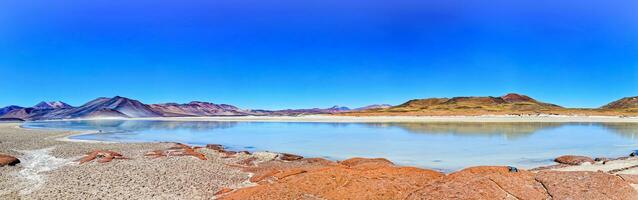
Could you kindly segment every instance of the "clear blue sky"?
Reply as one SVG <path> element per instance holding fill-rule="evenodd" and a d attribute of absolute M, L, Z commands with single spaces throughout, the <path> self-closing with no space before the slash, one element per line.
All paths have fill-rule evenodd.
<path fill-rule="evenodd" d="M 398 104 L 410 99 L 432 97 L 501 95 L 508 92 L 523 93 L 544 101 L 572 107 L 596 107 L 621 97 L 638 96 L 638 0 L 489 0 L 413 0 L 200 0 L 132 0 L 124 1 L 102 0 L 65 0 L 45 1 L 1 0 L 0 5 L 0 106 L 14 104 L 29 106 L 43 100 L 61 100 L 77 106 L 96 97 L 120 95 L 137 99 L 147 103 L 202 101 L 233 104 L 245 108 L 277 109 L 282 108 L 325 107 L 337 104 L 354 107 L 378 103 Z"/>

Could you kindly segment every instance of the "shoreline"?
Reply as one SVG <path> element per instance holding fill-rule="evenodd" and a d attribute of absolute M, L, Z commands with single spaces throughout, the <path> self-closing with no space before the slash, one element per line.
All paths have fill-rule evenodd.
<path fill-rule="evenodd" d="M 496 187 L 495 193 L 512 193 L 511 188 L 500 188 L 488 182 L 472 182 L 475 178 L 500 181 L 514 178 L 515 182 L 507 187 L 539 187 L 546 182 L 561 181 L 559 177 L 576 178 L 579 182 L 580 187 L 597 192 L 611 190 L 604 184 L 599 184 L 595 181 L 612 181 L 611 186 L 622 189 L 606 193 L 612 195 L 634 195 L 638 192 L 627 188 L 638 188 L 637 182 L 625 182 L 638 173 L 632 166 L 638 165 L 638 158 L 611 160 L 606 166 L 601 162 L 586 165 L 568 166 L 552 165 L 530 170 L 520 169 L 520 173 L 511 174 L 506 167 L 492 167 L 484 166 L 470 167 L 445 174 L 428 169 L 396 165 L 382 158 L 355 158 L 339 161 L 330 161 L 318 158 L 306 158 L 298 159 L 293 155 L 291 161 L 284 161 L 277 157 L 287 153 L 254 152 L 250 153 L 219 151 L 206 148 L 193 148 L 206 155 L 209 161 L 186 157 L 146 158 L 145 153 L 158 148 L 172 148 L 169 143 L 150 142 L 146 143 L 107 143 L 68 139 L 73 135 L 92 134 L 96 131 L 84 132 L 25 128 L 20 126 L 4 127 L 0 126 L 0 139 L 7 130 L 18 131 L 15 136 L 25 141 L 35 141 L 40 144 L 53 139 L 52 159 L 61 159 L 74 160 L 88 150 L 95 149 L 117 150 L 127 156 L 131 160 L 114 160 L 108 163 L 99 163 L 77 164 L 73 161 L 60 167 L 39 175 L 46 177 L 46 181 L 41 186 L 25 196 L 18 191 L 12 191 L 11 187 L 0 189 L 0 197 L 8 193 L 18 198 L 47 197 L 53 193 L 55 198 L 86 198 L 81 191 L 88 190 L 97 190 L 107 198 L 119 197 L 110 190 L 117 191 L 130 198 L 149 198 L 156 195 L 180 199 L 184 198 L 259 199 L 294 199 L 290 195 L 298 192 L 324 195 L 329 199 L 349 198 L 366 194 L 370 191 L 377 195 L 391 195 L 395 199 L 413 198 L 415 194 L 438 197 L 436 192 L 427 192 L 432 183 L 443 186 L 450 182 L 454 183 L 459 176 L 463 177 L 468 176 L 467 185 L 480 188 Z M 333 189 L 318 192 L 310 188 L 297 188 L 306 185 L 322 184 L 326 181 L 334 180 L 333 176 L 355 180 L 352 184 L 342 183 L 338 190 L 351 191 L 335 196 L 330 196 Z M 164 192 L 145 190 L 140 194 L 130 193 L 131 187 L 140 189 L 156 182 L 166 184 L 152 187 L 169 188 Z M 190 184 L 200 185 L 196 193 L 176 190 Z M 19 166 L 15 168 L 0 168 L 1 176 L 5 176 L 27 166 Z M 130 177 L 136 184 L 113 188 L 108 185 L 127 185 L 121 177 Z M 546 188 L 542 194 L 556 197 L 560 195 L 550 188 Z M 3 147 L 0 142 L 0 153 L 9 153 L 17 147 Z M 583 190 L 569 186 L 570 195 L 579 195 Z M 49 146 L 39 144 L 29 149 L 20 148 L 19 150 L 37 150 Z M 395 188 L 399 186 L 405 191 L 397 193 L 385 191 L 389 188 Z M 36 137 L 24 133 L 51 133 L 46 137 Z M 23 184 L 17 180 L 12 180 L 0 185 Z M 462 192 L 463 197 L 476 197 L 474 193 Z M 162 177 L 155 176 L 156 170 L 164 170 Z M 121 171 L 124 175 L 98 172 Z M 86 185 L 86 181 L 98 181 L 95 185 Z M 213 181 L 215 186 L 202 187 Z M 611 173 L 607 172 L 623 168 L 622 171 Z M 381 179 L 370 179 L 371 174 Z M 211 175 L 224 172 L 224 175 Z M 187 196 L 174 196 L 176 193 Z M 520 182 L 531 178 L 532 181 Z M 191 177 L 186 179 L 178 177 Z M 606 172 L 595 172 L 601 170 Z"/>
<path fill-rule="evenodd" d="M 471 116 L 346 116 L 324 115 L 309 115 L 305 116 L 226 116 L 204 117 L 164 117 L 142 118 L 98 118 L 76 119 L 46 120 L 42 121 L 79 121 L 102 120 L 142 120 L 165 121 L 209 121 L 232 122 L 311 122 L 334 123 L 424 123 L 447 122 L 456 123 L 454 122 L 465 123 L 534 123 L 538 122 L 547 123 L 638 123 L 638 117 L 604 116 L 578 116 L 556 115 L 519 116 L 511 115 L 493 115 Z"/>

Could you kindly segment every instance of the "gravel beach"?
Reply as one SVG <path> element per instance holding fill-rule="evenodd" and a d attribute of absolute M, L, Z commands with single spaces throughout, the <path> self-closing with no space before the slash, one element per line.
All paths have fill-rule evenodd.
<path fill-rule="evenodd" d="M 32 130 L 18 128 L 19 124 L 9 123 L 1 123 L 0 128 L 0 152 L 18 157 L 22 161 L 19 165 L 11 167 L 0 167 L 0 199 L 211 199 L 220 188 L 236 188 L 248 185 L 249 174 L 241 171 L 236 167 L 227 166 L 235 159 L 221 159 L 221 154 L 205 149 L 199 150 L 206 155 L 207 161 L 188 156 L 160 158 L 145 158 L 144 154 L 151 150 L 169 148 L 170 144 L 164 143 L 125 144 L 107 143 L 92 143 L 59 141 L 58 139 L 78 132 L 66 131 Z M 96 149 L 116 151 L 128 158 L 124 160 L 114 160 L 108 163 L 91 162 L 80 165 L 76 161 L 88 152 Z"/>

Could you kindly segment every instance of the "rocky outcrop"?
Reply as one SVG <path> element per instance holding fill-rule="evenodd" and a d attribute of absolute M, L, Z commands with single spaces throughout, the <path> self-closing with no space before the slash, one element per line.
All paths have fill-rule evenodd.
<path fill-rule="evenodd" d="M 146 157 L 155 158 L 174 156 L 191 156 L 197 158 L 201 160 L 207 160 L 206 156 L 202 153 L 195 151 L 199 148 L 197 147 L 192 147 L 184 144 L 178 143 L 174 143 L 173 146 L 167 149 L 161 150 L 156 150 L 148 152 L 145 155 Z"/>
<path fill-rule="evenodd" d="M 444 175 L 436 171 L 407 167 L 399 167 L 380 159 L 369 160 L 357 158 L 353 160 L 347 160 L 337 163 L 319 159 L 303 159 L 297 162 L 272 161 L 247 170 L 257 173 L 252 180 L 262 183 L 258 186 L 238 190 L 222 197 L 222 199 L 307 199 L 311 198 L 324 199 L 396 199 L 407 196 L 408 192 L 424 186 L 436 179 Z M 290 164 L 296 167 L 289 168 Z M 264 167 L 268 170 L 259 170 Z"/>
<path fill-rule="evenodd" d="M 99 163 L 103 163 L 110 162 L 114 159 L 127 159 L 121 154 L 120 153 L 108 150 L 95 150 L 88 153 L 84 157 L 79 160 L 79 164 L 83 164 L 97 159 L 98 164 Z"/>
<path fill-rule="evenodd" d="M 21 162 L 20 161 L 18 158 L 17 158 L 13 156 L 4 154 L 0 154 L 0 167 L 9 166 L 13 166 Z"/>
<path fill-rule="evenodd" d="M 493 167 L 487 166 L 485 167 L 475 167 L 469 168 L 450 174 L 435 181 L 430 184 L 411 193 L 406 199 L 430 199 L 434 200 L 441 199 L 535 199 L 549 199 L 550 195 L 545 191 L 543 185 L 536 181 L 533 173 L 523 170 L 516 172 L 512 172 L 506 167 Z"/>
<path fill-rule="evenodd" d="M 592 164 L 595 162 L 592 158 L 584 156 L 566 155 L 565 156 L 561 156 L 555 159 L 554 161 L 561 164 L 574 165 L 580 165 L 584 163 L 588 163 Z"/>
<path fill-rule="evenodd" d="M 337 162 L 314 158 L 305 158 L 291 162 L 274 160 L 247 167 L 243 170 L 255 174 L 250 180 L 258 184 L 257 186 L 238 189 L 231 192 L 225 192 L 218 197 L 222 199 L 433 199 L 518 199 L 522 200 L 567 199 L 638 199 L 638 194 L 623 177 L 601 172 L 576 172 L 548 171 L 532 172 L 511 167 L 491 166 L 472 167 L 446 175 L 435 171 L 409 167 L 399 167 L 384 159 L 355 158 Z M 633 180 L 634 177 L 626 176 L 624 178 Z"/>
<path fill-rule="evenodd" d="M 555 199 L 638 199 L 638 193 L 631 187 L 629 183 L 617 176 L 608 174 L 601 172 L 568 172 L 544 171 L 536 174 L 535 176 L 537 180 L 543 184 L 549 194 Z"/>
<path fill-rule="evenodd" d="M 287 161 L 293 161 L 303 159 L 303 157 L 298 155 L 291 154 L 285 153 L 281 153 L 278 157 L 279 159 Z"/>

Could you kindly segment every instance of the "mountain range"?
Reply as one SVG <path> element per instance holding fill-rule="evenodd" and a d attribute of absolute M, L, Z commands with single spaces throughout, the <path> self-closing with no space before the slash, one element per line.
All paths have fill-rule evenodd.
<path fill-rule="evenodd" d="M 596 109 L 574 108 L 565 108 L 554 104 L 542 102 L 525 95 L 512 93 L 497 97 L 488 96 L 486 97 L 465 97 L 415 99 L 399 105 L 385 108 L 377 108 L 355 111 L 339 113 L 339 115 L 360 116 L 397 116 L 401 115 L 414 116 L 424 115 L 427 116 L 441 116 L 464 115 L 470 116 L 481 115 L 534 115 L 538 114 L 561 115 L 585 115 L 589 116 L 593 115 L 638 116 L 638 97 L 628 97 L 611 103 Z"/>
<path fill-rule="evenodd" d="M 47 102 L 42 102 L 31 107 L 9 106 L 0 109 L 0 119 L 39 120 L 75 119 L 92 118 L 138 118 L 161 117 L 192 117 L 215 116 L 290 116 L 320 114 L 331 114 L 354 110 L 360 110 L 363 108 L 351 109 L 346 107 L 336 106 L 329 108 L 295 109 L 277 110 L 273 111 L 269 110 L 257 110 L 241 109 L 235 106 L 226 104 L 216 104 L 207 102 L 195 101 L 183 104 L 174 103 L 152 104 L 145 104 L 139 101 L 119 96 L 116 96 L 111 98 L 101 97 L 86 103 L 78 107 L 74 107 L 61 101 Z M 380 105 L 373 105 L 368 107 L 378 107 Z"/>
<path fill-rule="evenodd" d="M 78 107 L 74 107 L 61 101 L 42 102 L 30 107 L 23 107 L 14 105 L 0 108 L 0 120 L 14 119 L 19 120 L 44 120 L 98 118 L 139 118 L 162 117 L 192 117 L 215 116 L 293 116 L 322 114 L 360 116 L 389 115 L 427 115 L 438 116 L 445 115 L 534 114 L 587 115 L 597 115 L 638 116 L 638 97 L 628 97 L 615 101 L 596 109 L 565 108 L 554 104 L 542 102 L 525 95 L 511 93 L 498 97 L 463 97 L 415 99 L 396 106 L 380 104 L 351 109 L 347 107 L 337 106 L 324 108 L 269 110 L 260 110 L 242 109 L 232 105 L 197 101 L 181 104 L 176 103 L 146 104 L 136 100 L 118 96 L 110 98 L 101 97 L 86 103 Z"/>

